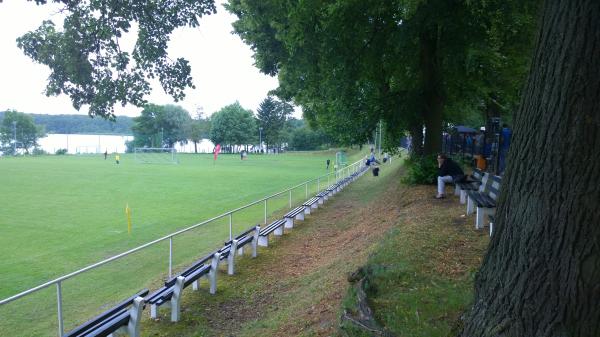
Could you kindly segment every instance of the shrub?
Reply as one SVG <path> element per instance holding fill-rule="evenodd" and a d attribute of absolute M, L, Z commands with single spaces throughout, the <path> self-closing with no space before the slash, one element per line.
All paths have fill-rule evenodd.
<path fill-rule="evenodd" d="M 66 155 L 67 153 L 67 149 L 59 149 L 57 150 L 56 150 L 55 154 L 58 155 Z"/>
<path fill-rule="evenodd" d="M 41 148 L 37 148 L 37 147 L 33 149 L 32 154 L 33 155 L 45 155 L 48 153 Z"/>
<path fill-rule="evenodd" d="M 436 183 L 437 177 L 437 155 L 422 156 L 416 156 L 412 155 L 406 159 L 405 164 L 407 169 L 407 173 L 403 179 L 403 182 L 409 184 L 432 184 Z"/>

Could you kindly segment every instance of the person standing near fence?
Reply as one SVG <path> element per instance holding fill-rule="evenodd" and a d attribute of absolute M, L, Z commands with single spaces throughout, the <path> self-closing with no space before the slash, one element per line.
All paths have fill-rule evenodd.
<path fill-rule="evenodd" d="M 120 162 L 120 155 L 117 153 L 115 156 L 115 159 L 117 166 Z"/>

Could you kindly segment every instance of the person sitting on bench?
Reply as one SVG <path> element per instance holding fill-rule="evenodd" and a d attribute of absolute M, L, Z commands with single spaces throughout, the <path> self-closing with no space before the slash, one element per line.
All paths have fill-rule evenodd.
<path fill-rule="evenodd" d="M 437 189 L 437 194 L 434 198 L 439 199 L 445 198 L 445 183 L 453 182 L 455 183 L 464 180 L 464 173 L 460 166 L 450 158 L 447 157 L 444 153 L 440 153 L 437 157 L 438 166 Z"/>

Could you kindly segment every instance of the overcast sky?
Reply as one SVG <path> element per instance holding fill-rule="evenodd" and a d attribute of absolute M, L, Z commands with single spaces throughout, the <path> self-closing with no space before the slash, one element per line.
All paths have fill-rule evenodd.
<path fill-rule="evenodd" d="M 236 35 L 231 34 L 231 23 L 237 18 L 229 13 L 219 3 L 216 14 L 200 18 L 200 27 L 193 29 L 188 28 L 175 31 L 169 45 L 169 58 L 185 57 L 190 63 L 196 89 L 187 89 L 185 101 L 177 102 L 194 116 L 199 107 L 203 107 L 205 115 L 209 115 L 223 107 L 238 100 L 243 107 L 255 111 L 259 104 L 266 96 L 268 91 L 277 87 L 277 79 L 261 74 L 253 65 L 252 53 L 249 47 Z M 43 93 L 49 73 L 48 67 L 32 62 L 16 45 L 16 39 L 28 31 L 36 29 L 44 19 L 53 19 L 58 27 L 62 26 L 61 17 L 56 14 L 57 7 L 53 5 L 36 6 L 33 2 L 21 0 L 5 0 L 0 6 L 0 110 L 14 109 L 20 112 L 50 114 L 84 114 L 88 111 L 79 112 L 72 107 L 70 99 L 66 96 L 46 97 Z M 159 104 L 175 104 L 171 97 L 165 94 L 157 82 L 153 87 L 153 93 L 147 98 L 149 102 Z M 118 104 L 115 108 L 117 115 L 138 116 L 141 109 L 134 106 L 122 107 Z"/>

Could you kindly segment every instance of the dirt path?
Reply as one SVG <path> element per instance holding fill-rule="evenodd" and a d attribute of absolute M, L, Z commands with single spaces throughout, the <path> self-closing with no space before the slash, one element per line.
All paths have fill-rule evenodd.
<path fill-rule="evenodd" d="M 171 324 L 165 319 L 158 322 L 150 322 L 150 329 L 142 334 L 154 336 L 283 336 L 329 336 L 336 335 L 341 302 L 348 288 L 347 275 L 365 263 L 371 249 L 396 222 L 400 212 L 403 187 L 399 183 L 400 170 L 396 167 L 377 178 L 367 174 L 327 202 L 305 221 L 298 224 L 281 238 L 271 239 L 269 248 L 259 248 L 259 258 L 253 259 L 246 256 L 236 261 L 236 276 L 230 276 L 220 273 L 218 295 L 209 297 L 205 291 L 184 294 L 183 321 L 177 324 Z"/>

